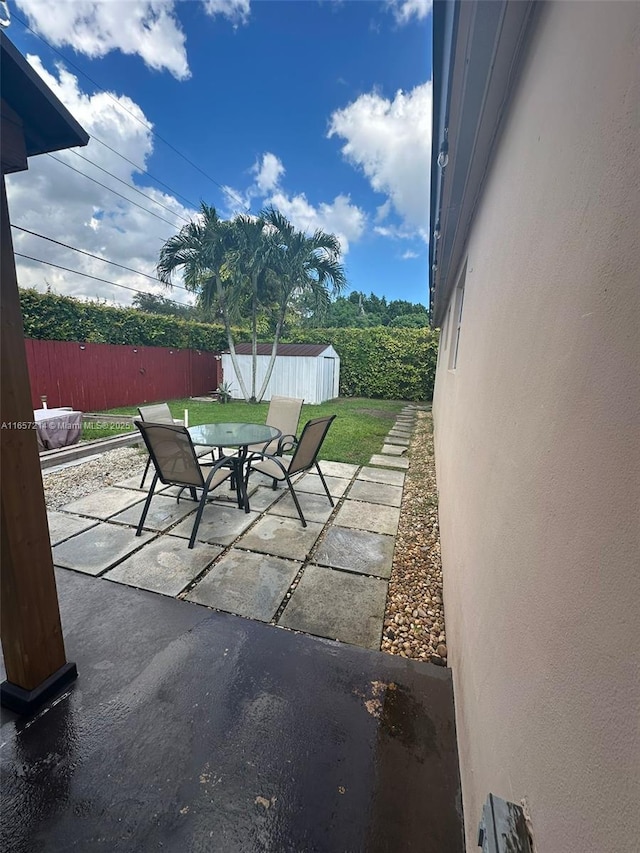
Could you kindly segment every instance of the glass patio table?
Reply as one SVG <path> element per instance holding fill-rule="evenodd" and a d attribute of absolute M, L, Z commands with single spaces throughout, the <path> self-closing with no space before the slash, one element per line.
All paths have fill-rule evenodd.
<path fill-rule="evenodd" d="M 224 448 L 237 448 L 238 453 L 225 457 L 232 470 L 235 483 L 239 508 L 244 508 L 245 512 L 249 512 L 249 504 L 244 477 L 244 466 L 247 458 L 249 445 L 265 445 L 275 439 L 280 437 L 282 433 L 279 429 L 262 424 L 246 423 L 213 423 L 189 427 L 188 431 L 194 444 L 218 449 L 222 457 Z"/>

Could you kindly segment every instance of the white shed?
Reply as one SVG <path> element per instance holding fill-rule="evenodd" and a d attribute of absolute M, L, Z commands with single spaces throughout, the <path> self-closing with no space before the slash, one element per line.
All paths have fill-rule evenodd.
<path fill-rule="evenodd" d="M 331 345 L 311 344 L 279 344 L 275 363 L 263 400 L 270 400 L 272 395 L 303 398 L 306 403 L 317 404 L 339 396 L 340 360 L 338 355 Z M 250 343 L 236 345 L 236 352 L 240 370 L 247 389 L 251 387 L 252 348 Z M 243 399 L 229 351 L 222 354 L 223 381 L 231 384 L 231 394 L 234 399 Z M 258 347 L 256 389 L 258 394 L 266 374 L 273 345 L 261 343 Z"/>

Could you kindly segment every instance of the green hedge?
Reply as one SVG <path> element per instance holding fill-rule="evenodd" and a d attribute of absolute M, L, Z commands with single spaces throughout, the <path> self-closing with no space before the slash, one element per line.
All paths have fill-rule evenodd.
<path fill-rule="evenodd" d="M 406 328 L 375 327 L 364 329 L 348 328 L 292 330 L 283 341 L 294 343 L 329 343 L 338 351 L 341 361 L 340 395 L 387 399 L 422 401 L 432 399 L 438 345 L 438 331 L 427 328 Z M 20 290 L 26 337 L 38 339 L 199 349 L 218 353 L 227 349 L 226 334 L 221 326 L 186 321 L 168 316 L 151 314 L 135 309 L 116 308 L 94 302 L 82 302 L 69 297 L 32 290 Z M 234 329 L 234 338 L 237 342 L 251 340 L 247 330 Z"/>
<path fill-rule="evenodd" d="M 429 328 L 413 329 L 381 327 L 364 329 L 349 328 L 297 330 L 287 336 L 287 342 L 330 343 L 341 358 L 340 396 L 359 396 L 372 398 L 420 401 L 432 399 L 438 348 L 438 332 Z"/>
<path fill-rule="evenodd" d="M 183 320 L 170 316 L 150 314 L 136 309 L 117 308 L 94 302 L 82 302 L 72 298 L 51 293 L 41 293 L 34 290 L 21 290 L 20 294 L 25 332 L 25 337 L 39 339 L 180 348 L 186 348 L 217 352 L 226 348 L 226 337 L 223 327 Z M 247 332 L 238 332 L 238 340 L 248 340 Z"/>

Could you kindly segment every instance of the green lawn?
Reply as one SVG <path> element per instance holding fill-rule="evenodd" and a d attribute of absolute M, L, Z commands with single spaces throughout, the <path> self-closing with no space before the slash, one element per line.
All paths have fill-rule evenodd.
<path fill-rule="evenodd" d="M 339 398 L 320 405 L 303 405 L 299 429 L 311 418 L 334 414 L 338 415 L 323 444 L 321 455 L 323 459 L 360 465 L 367 463 L 372 455 L 380 451 L 385 437 L 395 421 L 397 414 L 406 403 L 402 401 L 372 400 L 364 398 Z M 205 423 L 224 422 L 246 422 L 265 423 L 269 403 L 251 404 L 235 401 L 224 404 L 216 402 L 198 402 L 187 399 L 169 401 L 173 417 L 182 418 L 186 407 L 189 412 L 189 425 L 193 426 Z M 83 431 L 83 438 L 93 439 L 114 435 L 114 429 L 97 430 L 93 429 Z M 134 406 L 109 410 L 109 414 L 137 415 L 137 410 Z"/>

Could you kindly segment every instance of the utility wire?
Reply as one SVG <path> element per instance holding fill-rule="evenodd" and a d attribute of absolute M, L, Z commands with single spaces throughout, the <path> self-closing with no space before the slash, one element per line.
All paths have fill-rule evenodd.
<path fill-rule="evenodd" d="M 181 199 L 193 208 L 198 208 L 200 205 L 192 201 L 179 193 L 173 188 L 160 179 L 155 176 L 144 167 L 136 163 L 125 156 L 92 133 L 91 140 L 97 142 L 127 162 L 140 172 L 148 175 L 153 180 L 167 189 L 177 198 Z"/>
<path fill-rule="evenodd" d="M 70 245 L 22 227 L 11 222 L 11 227 L 15 229 L 47 241 L 57 245 L 84 255 L 146 278 L 166 287 L 166 283 L 154 276 L 91 253 L 85 250 Z M 189 292 L 187 288 L 179 285 L 172 285 L 172 287 Z"/>
<path fill-rule="evenodd" d="M 141 119 L 125 106 L 109 92 L 107 91 L 83 70 L 69 59 L 30 26 L 18 15 L 13 12 L 12 16 L 28 30 L 71 66 L 84 76 L 95 86 L 117 104 L 119 108 L 123 110 L 148 130 L 175 153 L 220 189 L 236 200 L 246 211 L 250 212 L 251 208 L 217 181 L 156 131 L 151 125 Z"/>
<path fill-rule="evenodd" d="M 50 266 L 63 271 L 75 274 L 100 282 L 121 288 L 141 295 L 148 296 L 149 292 L 136 289 L 123 284 L 92 275 L 76 270 L 71 269 L 52 262 L 26 255 L 18 252 L 14 252 L 15 256 Z M 172 300 L 168 300 L 181 307 L 193 307 L 186 303 L 182 303 Z"/>
<path fill-rule="evenodd" d="M 98 169 L 108 175 L 153 203 L 161 207 L 173 215 L 183 220 L 184 222 L 189 223 L 189 219 L 181 214 L 174 211 L 166 205 L 158 201 L 130 183 L 120 178 L 91 160 L 81 155 L 74 148 L 69 150 L 82 160 Z"/>
<path fill-rule="evenodd" d="M 158 219 L 159 220 L 175 228 L 176 224 L 169 221 L 130 199 L 103 183 L 91 177 L 85 173 L 77 169 L 73 166 L 65 161 L 58 158 L 52 154 L 48 152 L 49 157 L 57 162 L 62 164 L 91 181 L 95 183 L 131 204 L 137 207 Z"/>

